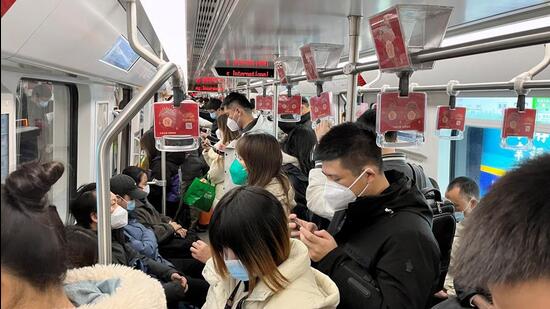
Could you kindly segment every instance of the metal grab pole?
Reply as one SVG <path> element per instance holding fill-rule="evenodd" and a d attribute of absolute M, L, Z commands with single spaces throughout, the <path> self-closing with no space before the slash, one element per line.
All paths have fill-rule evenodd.
<path fill-rule="evenodd" d="M 454 84 L 453 89 L 457 91 L 481 91 L 514 90 L 514 84 L 513 80 L 508 82 L 499 82 L 477 83 Z M 537 80 L 533 81 L 527 81 L 523 84 L 525 89 L 550 89 L 550 80 Z M 443 92 L 447 91 L 447 84 L 443 85 L 414 86 L 414 91 L 425 92 Z M 368 89 L 363 89 L 359 90 L 359 93 L 377 93 L 381 91 L 381 88 L 370 88 Z M 398 87 L 389 87 L 384 90 L 387 91 L 398 91 Z"/>
<path fill-rule="evenodd" d="M 166 153 L 165 151 L 161 151 L 161 176 L 163 185 L 162 186 L 162 214 L 166 216 L 166 195 L 167 191 L 166 184 L 167 186 L 166 175 Z"/>
<path fill-rule="evenodd" d="M 425 50 L 411 54 L 411 59 L 414 64 L 454 58 L 484 53 L 504 50 L 541 44 L 547 44 L 550 40 L 550 27 L 540 28 L 540 29 L 524 31 L 470 42 L 432 49 Z M 376 60 L 356 65 L 354 72 L 362 72 L 380 69 Z M 337 68 L 320 72 L 320 77 L 327 77 L 343 75 L 343 68 Z M 306 75 L 289 78 L 289 82 L 307 81 Z M 277 80 L 267 85 L 279 83 Z M 256 88 L 256 85 L 251 86 Z"/>
<path fill-rule="evenodd" d="M 278 138 L 278 101 L 279 97 L 278 90 L 278 84 L 274 84 L 273 87 L 273 112 L 272 110 L 273 119 L 274 135 L 277 140 Z M 275 78 L 277 78 L 277 74 L 275 71 Z"/>
<path fill-rule="evenodd" d="M 361 16 L 348 16 L 349 24 L 349 60 L 348 65 L 355 66 L 358 60 L 360 47 L 359 43 L 360 33 Z M 357 79 L 358 73 L 354 72 L 349 75 L 348 79 L 347 88 L 347 100 L 348 104 L 346 106 L 346 121 L 354 121 L 354 117 L 355 113 L 357 97 Z"/>
<path fill-rule="evenodd" d="M 139 111 L 170 76 L 179 69 L 174 63 L 166 63 L 160 65 L 157 72 L 149 83 L 144 87 L 142 91 L 133 98 L 124 108 L 118 116 L 105 129 L 105 130 L 98 140 L 96 164 L 97 181 L 97 204 L 98 226 L 98 262 L 101 264 L 110 264 L 112 260 L 111 245 L 111 229 L 110 206 L 110 173 L 107 167 L 109 160 L 109 154 L 112 142 L 123 129 L 135 116 Z"/>

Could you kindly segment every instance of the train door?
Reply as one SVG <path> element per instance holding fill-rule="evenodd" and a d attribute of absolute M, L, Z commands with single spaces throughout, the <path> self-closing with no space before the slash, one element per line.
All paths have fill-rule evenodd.
<path fill-rule="evenodd" d="M 76 89 L 75 85 L 45 81 L 24 79 L 19 83 L 17 91 L 16 114 L 16 165 L 34 161 L 47 162 L 54 160 L 62 162 L 65 166 L 65 173 L 53 187 L 49 194 L 50 201 L 57 207 L 61 218 L 67 218 L 68 212 L 68 202 L 75 192 L 76 170 L 76 156 L 77 100 Z"/>

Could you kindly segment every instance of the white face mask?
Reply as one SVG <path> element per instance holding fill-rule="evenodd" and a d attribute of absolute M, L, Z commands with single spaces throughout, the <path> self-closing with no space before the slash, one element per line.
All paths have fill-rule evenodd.
<path fill-rule="evenodd" d="M 118 206 L 117 206 L 113 212 L 111 214 L 111 228 L 114 229 L 118 229 L 123 227 L 127 225 L 128 223 L 128 214 L 127 210 L 122 207 Z"/>
<path fill-rule="evenodd" d="M 335 212 L 342 210 L 347 209 L 348 205 L 353 202 L 357 199 L 357 197 L 350 188 L 354 186 L 357 182 L 368 170 L 364 170 L 354 181 L 349 187 L 346 187 L 333 181 L 327 179 L 325 186 L 324 196 L 327 207 Z M 359 194 L 360 197 L 365 191 L 368 187 L 368 183 Z"/>
<path fill-rule="evenodd" d="M 45 108 L 46 107 L 48 106 L 49 102 L 48 100 L 44 101 L 40 101 L 39 104 L 40 106 Z"/>
<path fill-rule="evenodd" d="M 150 187 L 151 186 L 147 185 L 142 189 L 145 193 L 149 194 L 150 192 Z"/>
<path fill-rule="evenodd" d="M 228 117 L 227 122 L 227 126 L 232 132 L 236 132 L 236 131 L 240 130 L 240 128 L 237 122 L 238 121 L 233 120 L 232 118 Z"/>
<path fill-rule="evenodd" d="M 223 139 L 223 135 L 221 130 L 219 128 L 215 133 L 217 138 L 221 141 Z"/>

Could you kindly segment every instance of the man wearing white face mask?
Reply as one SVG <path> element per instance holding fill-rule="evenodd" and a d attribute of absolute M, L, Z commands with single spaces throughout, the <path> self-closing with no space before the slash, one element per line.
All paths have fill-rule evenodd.
<path fill-rule="evenodd" d="M 341 307 L 346 308 L 425 308 L 437 282 L 439 271 L 439 249 L 431 230 L 432 214 L 419 190 L 401 173 L 394 170 L 383 172 L 380 148 L 376 144 L 376 135 L 349 122 L 332 128 L 321 140 L 316 150 L 318 158 L 322 161 L 322 171 L 328 178 L 324 196 L 328 205 L 335 213 L 328 230 L 317 231 L 313 224 L 291 217 L 290 229 L 307 245 L 312 260 L 318 263 L 316 268 L 328 275 L 337 285 L 341 294 Z"/>
<path fill-rule="evenodd" d="M 254 107 L 244 95 L 236 92 L 231 92 L 223 101 L 222 107 L 228 116 L 227 127 L 234 132 L 240 132 L 241 136 L 246 134 L 263 133 L 274 135 L 273 128 L 273 123 L 261 114 L 256 118 L 254 118 L 253 113 Z M 224 187 L 224 192 L 228 192 L 231 189 L 237 186 L 233 182 L 229 172 L 231 166 L 236 157 L 236 150 L 235 149 L 238 139 L 231 141 L 231 143 L 225 147 L 224 170 L 225 174 Z"/>

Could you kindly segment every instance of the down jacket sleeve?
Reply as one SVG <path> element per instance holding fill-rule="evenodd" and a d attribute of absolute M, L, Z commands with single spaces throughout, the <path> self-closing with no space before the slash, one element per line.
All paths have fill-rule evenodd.
<path fill-rule="evenodd" d="M 309 184 L 306 191 L 306 195 L 307 205 L 308 209 L 317 215 L 330 220 L 333 216 L 334 212 L 326 207 L 324 196 L 324 190 L 327 178 L 322 172 L 321 168 L 315 168 L 310 171 L 309 176 Z"/>

